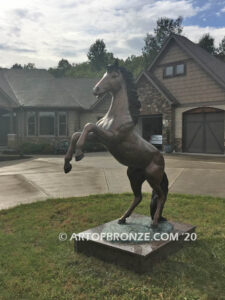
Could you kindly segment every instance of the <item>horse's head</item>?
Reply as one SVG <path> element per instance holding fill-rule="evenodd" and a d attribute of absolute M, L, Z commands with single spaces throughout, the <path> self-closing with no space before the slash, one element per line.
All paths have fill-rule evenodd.
<path fill-rule="evenodd" d="M 118 60 L 114 60 L 116 61 L 111 65 L 108 65 L 106 69 L 107 70 L 106 72 L 100 80 L 95 86 L 93 89 L 93 92 L 96 97 L 102 96 L 108 92 L 112 92 L 113 94 L 119 90 L 120 89 L 123 82 L 123 77 L 120 71 L 119 65 L 118 64 Z"/>

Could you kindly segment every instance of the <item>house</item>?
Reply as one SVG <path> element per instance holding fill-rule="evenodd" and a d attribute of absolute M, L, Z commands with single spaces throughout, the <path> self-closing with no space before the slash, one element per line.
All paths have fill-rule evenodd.
<path fill-rule="evenodd" d="M 170 148 L 180 152 L 224 154 L 225 114 L 225 63 L 219 60 L 183 36 L 172 34 L 167 39 L 158 55 L 146 71 L 141 72 L 136 81 L 138 94 L 142 105 L 138 122 L 137 129 L 144 138 L 160 147 L 160 142 L 163 150 Z M 69 140 L 73 132 L 80 130 L 88 122 L 94 123 L 105 114 L 110 105 L 110 97 L 105 97 L 100 102 L 93 96 L 92 89 L 98 79 L 76 78 L 55 78 L 45 70 L 16 70 L 0 69 L 0 146 L 17 147 L 17 145 L 25 142 L 36 143 L 48 143 L 55 144 L 62 140 Z"/>
<path fill-rule="evenodd" d="M 164 44 L 160 52 L 147 70 L 142 72 L 137 79 L 138 93 L 142 106 L 138 124 L 138 128 L 143 137 L 149 140 L 152 136 L 157 135 L 162 136 L 162 142 L 165 150 L 167 144 L 171 145 L 175 151 L 197 153 L 209 153 L 224 154 L 225 129 L 224 120 L 225 116 L 224 112 L 225 108 L 225 63 L 216 58 L 185 37 L 175 34 L 171 34 Z"/>
<path fill-rule="evenodd" d="M 74 132 L 83 127 L 86 122 L 95 122 L 105 114 L 110 104 L 110 99 L 106 98 L 100 102 L 93 96 L 92 89 L 99 79 L 93 79 L 81 78 L 77 79 L 71 78 L 55 78 L 45 70 L 26 70 L 0 69 L 0 146 L 7 146 L 14 149 L 18 144 L 27 142 L 30 143 L 49 143 L 54 144 L 62 140 L 68 140 Z"/>

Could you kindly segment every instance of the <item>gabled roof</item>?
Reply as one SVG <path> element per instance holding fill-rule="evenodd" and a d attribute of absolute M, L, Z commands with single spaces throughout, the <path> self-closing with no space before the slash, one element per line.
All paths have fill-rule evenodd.
<path fill-rule="evenodd" d="M 0 97 L 5 104 L 8 104 L 5 106 L 12 107 L 17 107 L 19 104 L 8 82 L 4 75 L 4 74 L 3 70 L 0 70 Z"/>
<path fill-rule="evenodd" d="M 79 105 L 81 107 L 85 109 L 89 109 L 97 102 L 97 98 L 93 95 L 93 87 L 95 86 L 99 79 L 93 78 L 95 79 L 89 78 L 71 78 L 66 77 L 62 78 L 55 79 L 57 80 L 57 84 L 69 94 Z"/>
<path fill-rule="evenodd" d="M 12 105 L 16 106 L 33 107 L 67 107 L 89 109 L 97 99 L 93 95 L 92 91 L 93 87 L 98 80 L 99 79 L 78 78 L 80 79 L 72 78 L 55 78 L 50 73 L 45 70 L 35 69 L 31 70 L 0 69 L 0 92 L 7 96 Z"/>
<path fill-rule="evenodd" d="M 144 71 L 142 71 L 139 75 L 137 79 L 136 78 L 136 83 L 140 80 L 143 75 L 158 91 L 168 102 L 170 104 L 177 104 L 178 102 L 174 96 L 169 92 L 167 88 L 163 86 L 157 78 L 152 74 L 148 73 Z"/>
<path fill-rule="evenodd" d="M 198 62 L 198 63 L 218 84 L 224 88 L 225 88 L 225 63 L 212 55 L 202 48 L 185 37 L 180 35 L 175 34 L 171 34 L 167 39 L 164 44 L 160 52 L 149 67 L 148 70 L 150 72 L 164 52 L 170 42 L 173 40 L 191 57 Z"/>

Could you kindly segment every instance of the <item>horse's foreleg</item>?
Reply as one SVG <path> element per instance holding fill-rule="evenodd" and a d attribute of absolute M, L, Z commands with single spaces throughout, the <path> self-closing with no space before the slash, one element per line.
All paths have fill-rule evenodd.
<path fill-rule="evenodd" d="M 72 135 L 69 147 L 65 156 L 64 171 L 66 173 L 70 172 L 72 168 L 72 164 L 71 166 L 70 162 L 72 159 L 73 154 L 76 146 L 76 144 L 81 134 L 81 132 L 76 132 Z"/>
<path fill-rule="evenodd" d="M 114 136 L 113 132 L 105 130 L 101 128 L 94 124 L 89 123 L 85 125 L 83 130 L 77 142 L 76 147 L 75 157 L 76 161 L 77 161 L 81 160 L 84 156 L 82 149 L 86 140 L 87 137 L 90 132 L 93 132 L 100 141 L 104 144 L 104 142 L 106 142 L 114 137 Z"/>

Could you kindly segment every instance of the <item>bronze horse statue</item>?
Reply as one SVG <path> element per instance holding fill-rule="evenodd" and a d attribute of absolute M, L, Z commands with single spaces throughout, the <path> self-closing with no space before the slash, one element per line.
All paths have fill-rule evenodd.
<path fill-rule="evenodd" d="M 141 106 L 138 97 L 132 74 L 124 68 L 119 66 L 117 60 L 113 64 L 108 66 L 107 71 L 99 82 L 94 86 L 93 92 L 96 97 L 101 97 L 110 91 L 112 98 L 111 105 L 105 116 L 99 120 L 96 124 L 88 123 L 85 125 L 82 132 L 75 132 L 72 136 L 70 144 L 65 159 L 64 172 L 67 173 L 73 168 L 70 163 L 75 149 L 75 158 L 77 162 L 82 159 L 84 155 L 82 149 L 86 140 L 101 142 L 118 161 L 122 164 L 128 166 L 127 173 L 134 196 L 134 200 L 129 208 L 118 221 L 121 225 L 126 222 L 126 218 L 130 216 L 136 206 L 141 202 L 142 198 L 141 188 L 144 181 L 147 180 L 153 190 L 150 208 L 151 217 L 153 221 L 151 226 L 157 226 L 158 222 L 166 220 L 162 215 L 163 208 L 168 194 L 168 181 L 167 176 L 164 170 L 165 166 L 164 159 L 161 153 L 151 144 L 142 138 L 135 130 L 135 126 L 139 112 Z"/>

